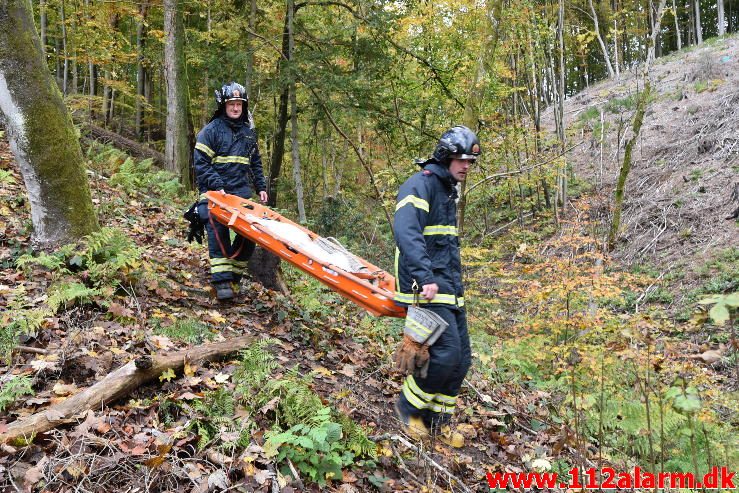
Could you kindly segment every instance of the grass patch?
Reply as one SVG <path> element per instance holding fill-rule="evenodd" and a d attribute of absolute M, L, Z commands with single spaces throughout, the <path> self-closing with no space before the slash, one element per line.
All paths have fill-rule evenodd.
<path fill-rule="evenodd" d="M 206 341 L 212 341 L 215 335 L 206 324 L 191 318 L 179 320 L 170 325 L 162 325 L 160 319 L 155 319 L 153 332 L 158 335 L 162 335 L 176 341 L 184 342 L 190 344 L 201 344 Z"/>

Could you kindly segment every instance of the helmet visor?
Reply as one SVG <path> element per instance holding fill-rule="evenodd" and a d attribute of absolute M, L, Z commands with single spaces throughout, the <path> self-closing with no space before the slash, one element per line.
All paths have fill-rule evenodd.
<path fill-rule="evenodd" d="M 453 154 L 450 156 L 452 159 L 469 160 L 475 162 L 478 156 L 479 155 L 472 154 Z"/>

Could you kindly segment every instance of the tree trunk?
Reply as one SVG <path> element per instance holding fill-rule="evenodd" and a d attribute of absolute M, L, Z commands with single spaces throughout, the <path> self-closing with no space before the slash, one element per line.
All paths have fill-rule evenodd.
<path fill-rule="evenodd" d="M 245 87 L 249 96 L 252 96 L 253 71 L 254 59 L 254 41 L 251 34 L 247 34 L 247 61 L 245 81 Z M 255 31 L 256 24 L 257 8 L 256 0 L 252 0 L 249 2 L 250 8 L 250 13 L 248 23 L 250 33 Z"/>
<path fill-rule="evenodd" d="M 79 82 L 77 60 L 77 45 L 74 34 L 77 32 L 77 25 L 76 21 L 77 17 L 77 7 L 76 2 L 72 2 L 72 14 L 70 20 L 70 24 L 72 36 L 70 42 L 71 46 L 69 50 L 71 54 L 70 67 L 72 81 L 71 82 L 71 88 L 68 88 L 68 94 L 77 94 L 79 90 Z"/>
<path fill-rule="evenodd" d="M 594 24 L 594 29 L 596 36 L 598 42 L 605 60 L 607 69 L 610 77 L 614 77 L 615 74 L 608 51 L 605 43 L 602 37 L 599 26 L 598 16 L 593 3 L 593 0 L 588 0 Z"/>
<path fill-rule="evenodd" d="M 565 51 L 564 34 L 564 0 L 559 0 L 559 7 L 557 32 L 559 48 L 559 70 L 558 85 L 559 91 L 558 104 L 559 122 L 560 120 L 559 132 L 559 136 L 562 154 L 564 155 L 566 147 L 565 125 L 564 112 L 564 102 L 566 90 L 566 81 L 565 76 L 566 72 L 564 52 Z M 566 157 L 563 157 L 564 162 L 560 180 L 561 203 L 563 211 L 566 208 L 568 196 L 567 187 L 567 182 Z"/>
<path fill-rule="evenodd" d="M 190 146 L 188 136 L 188 108 L 187 97 L 188 93 L 185 66 L 184 46 L 185 38 L 182 0 L 164 0 L 164 30 L 166 34 L 165 47 L 164 66 L 167 85 L 167 108 L 165 150 L 166 169 L 176 174 L 182 183 L 187 189 L 192 187 L 190 168 Z"/>
<path fill-rule="evenodd" d="M 700 0 L 694 0 L 695 18 L 695 26 L 696 38 L 697 44 L 702 44 L 703 40 L 702 28 L 701 23 Z"/>
<path fill-rule="evenodd" d="M 645 78 L 646 84 L 643 91 L 640 95 L 637 104 L 636 113 L 632 125 L 632 135 L 625 145 L 624 155 L 617 183 L 615 194 L 614 213 L 607 240 L 607 247 L 610 252 L 614 249 L 619 230 L 624 199 L 625 186 L 631 168 L 633 147 L 638 139 L 642 125 L 650 88 L 649 80 Z"/>
<path fill-rule="evenodd" d="M 143 62 L 144 58 L 143 50 L 145 43 L 145 23 L 148 11 L 148 1 L 144 1 L 139 8 L 139 13 L 140 17 L 137 21 L 136 44 L 137 42 L 137 82 L 135 106 L 135 134 L 140 141 L 142 137 L 143 108 L 144 96 L 144 79 L 145 75 Z"/>
<path fill-rule="evenodd" d="M 299 218 L 299 222 L 304 225 L 306 218 L 303 193 L 304 193 L 299 152 L 296 85 L 294 71 L 291 66 L 290 73 L 291 132 L 291 149 L 293 168 L 293 173 Z M 294 17 L 295 13 L 294 4 L 294 0 L 288 0 L 287 4 L 288 26 L 288 56 L 291 63 L 294 61 Z"/>
<path fill-rule="evenodd" d="M 60 8 L 62 39 L 63 66 L 62 85 L 62 94 L 66 97 L 68 89 L 68 70 L 69 64 L 68 49 L 68 45 L 66 25 L 65 4 L 64 0 L 61 1 Z"/>
<path fill-rule="evenodd" d="M 105 378 L 94 385 L 50 408 L 20 419 L 7 425 L 7 430 L 0 434 L 0 443 L 7 443 L 21 437 L 28 437 L 48 431 L 62 424 L 77 421 L 78 415 L 92 409 L 97 409 L 126 395 L 151 380 L 160 377 L 162 373 L 170 369 L 176 372 L 181 371 L 185 363 L 199 364 L 216 360 L 248 347 L 257 338 L 252 335 L 245 335 L 221 342 L 199 346 L 186 350 L 160 355 L 141 357 L 122 366 L 109 374 Z"/>
<path fill-rule="evenodd" d="M 678 51 L 682 49 L 682 43 L 680 27 L 678 17 L 678 13 L 676 5 L 675 0 L 672 0 L 672 11 L 674 19 L 675 26 L 676 36 L 677 49 Z"/>
<path fill-rule="evenodd" d="M 717 19 L 718 35 L 721 36 L 726 35 L 725 26 L 724 0 L 716 0 L 717 4 Z"/>
<path fill-rule="evenodd" d="M 4 20 L 0 32 L 0 110 L 5 118 L 11 148 L 19 165 L 28 193 L 34 230 L 33 239 L 39 245 L 53 247 L 76 239 L 99 229 L 92 204 L 83 158 L 75 130 L 60 93 L 47 68 L 33 21 L 30 0 L 5 0 L 0 3 L 0 19 Z"/>
<path fill-rule="evenodd" d="M 277 205 L 277 181 L 280 175 L 284 152 L 284 147 L 288 117 L 289 84 L 285 84 L 280 94 L 276 126 L 276 130 L 273 142 L 272 160 L 270 166 L 268 189 L 269 197 L 269 206 L 273 207 Z M 284 60 L 289 59 L 289 52 L 288 17 L 286 14 L 282 43 L 281 54 L 278 64 L 278 75 L 277 80 L 280 80 L 288 68 Z"/>
<path fill-rule="evenodd" d="M 614 66 L 616 74 L 616 78 L 620 80 L 620 70 L 618 42 L 618 36 L 617 21 L 618 20 L 614 19 Z"/>
<path fill-rule="evenodd" d="M 40 0 L 39 11 L 40 9 L 40 26 L 41 46 L 44 62 L 47 60 L 46 55 L 47 33 L 47 25 L 48 27 L 46 0 Z"/>

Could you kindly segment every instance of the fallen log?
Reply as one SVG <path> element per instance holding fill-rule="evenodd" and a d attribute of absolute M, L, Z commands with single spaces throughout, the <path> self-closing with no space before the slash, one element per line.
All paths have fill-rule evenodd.
<path fill-rule="evenodd" d="M 78 415 L 92 409 L 98 409 L 105 404 L 120 398 L 149 381 L 160 376 L 164 371 L 171 369 L 176 372 L 181 371 L 186 361 L 195 363 L 220 359 L 251 344 L 257 337 L 253 335 L 245 335 L 217 343 L 202 345 L 186 350 L 159 355 L 144 356 L 131 361 L 120 367 L 92 386 L 49 408 L 6 425 L 6 429 L 0 435 L 0 443 L 8 443 L 20 438 L 26 443 L 36 434 L 48 431 L 62 424 L 76 421 Z"/>
<path fill-rule="evenodd" d="M 116 133 L 106 129 L 85 121 L 75 121 L 82 126 L 83 133 L 87 133 L 90 138 L 109 142 L 115 147 L 127 152 L 131 156 L 144 159 L 151 158 L 158 166 L 163 166 L 165 162 L 165 158 L 164 154 L 146 145 L 127 138 Z"/>

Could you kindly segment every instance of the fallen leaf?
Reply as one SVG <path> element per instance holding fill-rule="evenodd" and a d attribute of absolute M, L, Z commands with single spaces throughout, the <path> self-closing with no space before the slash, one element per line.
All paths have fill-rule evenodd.
<path fill-rule="evenodd" d="M 281 398 L 277 397 L 276 397 L 272 399 L 261 408 L 260 409 L 260 413 L 265 414 L 269 411 L 275 409 L 277 404 Z"/>
<path fill-rule="evenodd" d="M 214 380 L 219 383 L 221 383 L 221 384 L 226 382 L 230 379 L 231 375 L 226 374 L 222 373 L 218 373 L 218 374 L 214 376 Z"/>
<path fill-rule="evenodd" d="M 159 349 L 167 350 L 173 346 L 173 342 L 169 338 L 165 336 L 154 335 L 150 337 L 151 342 Z"/>
<path fill-rule="evenodd" d="M 334 373 L 332 371 L 322 366 L 318 366 L 318 367 L 313 368 L 313 371 L 322 375 L 326 376 L 330 376 Z"/>
<path fill-rule="evenodd" d="M 79 390 L 75 384 L 64 384 L 60 382 L 54 385 L 53 389 L 52 389 L 55 394 L 59 396 L 66 396 L 74 394 Z"/>
<path fill-rule="evenodd" d="M 220 323 L 224 323 L 226 322 L 226 318 L 225 318 L 218 312 L 214 310 L 212 310 L 208 312 L 208 314 L 212 321 L 213 321 L 220 324 Z"/>
<path fill-rule="evenodd" d="M 119 318 L 135 318 L 132 310 L 118 303 L 112 302 L 108 307 L 108 312 Z"/>
<path fill-rule="evenodd" d="M 259 469 L 261 470 L 257 470 L 256 474 L 254 474 L 254 478 L 257 482 L 257 483 L 261 485 L 265 483 L 266 481 L 272 477 L 272 473 L 267 470 L 263 470 Z"/>
<path fill-rule="evenodd" d="M 208 484 L 209 490 L 214 489 L 220 490 L 224 490 L 228 488 L 229 484 L 228 478 L 226 474 L 223 470 L 218 470 L 209 475 L 208 480 Z"/>
<path fill-rule="evenodd" d="M 36 360 L 32 360 L 30 364 L 33 369 L 38 372 L 44 370 L 54 370 L 58 368 L 58 362 L 40 360 Z"/>
<path fill-rule="evenodd" d="M 176 374 L 172 368 L 170 368 L 161 374 L 159 378 L 160 382 L 167 381 L 169 381 L 175 378 L 176 378 Z"/>
<path fill-rule="evenodd" d="M 24 475 L 24 482 L 26 486 L 30 486 L 34 485 L 40 481 L 44 476 L 43 472 L 41 468 L 37 466 L 29 468 Z"/>

